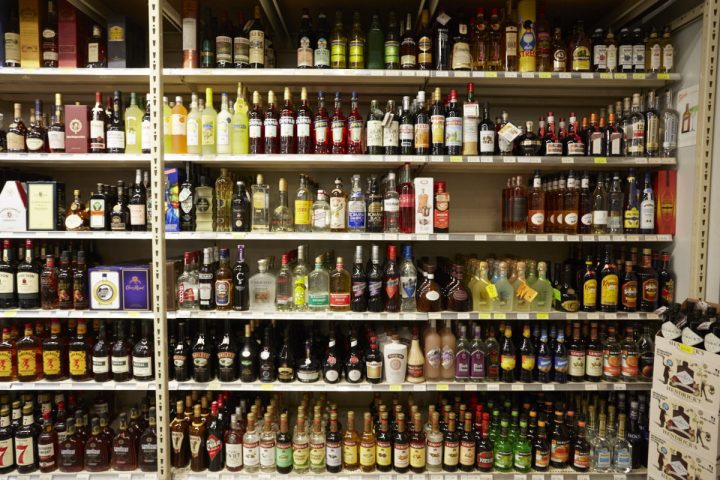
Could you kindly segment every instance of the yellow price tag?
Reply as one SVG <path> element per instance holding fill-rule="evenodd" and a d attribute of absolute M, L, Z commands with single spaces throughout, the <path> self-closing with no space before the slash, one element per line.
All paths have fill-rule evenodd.
<path fill-rule="evenodd" d="M 498 297 L 498 293 L 495 284 L 491 284 L 486 287 L 486 291 L 488 294 L 490 298 L 494 299 Z"/>
<path fill-rule="evenodd" d="M 462 163 L 463 161 L 463 157 L 461 156 L 450 156 L 450 162 L 453 163 Z"/>
<path fill-rule="evenodd" d="M 670 78 L 670 74 L 668 73 L 658 73 L 657 76 L 658 79 L 669 80 Z"/>
<path fill-rule="evenodd" d="M 394 392 L 398 392 L 402 391 L 402 385 L 398 384 L 393 384 L 389 385 L 389 391 Z"/>
<path fill-rule="evenodd" d="M 245 239 L 246 237 L 246 233 L 242 232 L 233 232 L 231 235 L 232 239 L 239 240 Z"/>
<path fill-rule="evenodd" d="M 507 317 L 505 313 L 495 313 L 494 316 L 495 319 L 501 320 L 505 320 Z"/>
<path fill-rule="evenodd" d="M 486 71 L 485 73 L 484 71 L 484 76 L 487 78 L 497 78 L 497 72 L 493 71 Z"/>
<path fill-rule="evenodd" d="M 636 80 L 642 80 L 646 79 L 646 74 L 644 73 L 634 73 L 632 78 Z"/>
<path fill-rule="evenodd" d="M 127 313 L 130 318 L 139 318 L 140 316 L 140 312 L 136 311 L 131 311 Z"/>
<path fill-rule="evenodd" d="M 594 163 L 597 164 L 606 164 L 607 162 L 607 158 L 605 157 L 594 157 Z"/>
<path fill-rule="evenodd" d="M 623 80 L 627 79 L 627 74 L 625 73 L 615 73 L 614 76 L 615 79 L 623 79 Z"/>
<path fill-rule="evenodd" d="M 550 72 L 539 72 L 539 78 L 549 79 L 553 77 L 552 76 Z"/>
<path fill-rule="evenodd" d="M 220 390 L 222 387 L 222 385 L 220 381 L 216 380 L 212 380 L 212 381 L 208 383 L 208 388 L 211 390 Z"/>
<path fill-rule="evenodd" d="M 265 383 L 261 384 L 261 390 L 264 391 L 269 391 L 273 390 L 274 385 L 269 383 Z"/>
<path fill-rule="evenodd" d="M 437 390 L 440 391 L 448 391 L 449 389 L 449 385 L 447 384 L 437 384 Z"/>
<path fill-rule="evenodd" d="M 549 314 L 547 313 L 538 313 L 537 312 L 536 317 L 538 320 L 545 320 L 549 319 Z"/>
<path fill-rule="evenodd" d="M 680 343 L 679 345 L 679 349 L 685 353 L 692 354 L 696 353 L 695 352 L 695 348 L 691 346 L 684 344 Z"/>
<path fill-rule="evenodd" d="M 482 312 L 478 313 L 478 319 L 483 320 L 490 320 L 491 318 L 491 314 L 486 312 Z"/>
<path fill-rule="evenodd" d="M 603 79 L 612 79 L 612 74 L 610 73 L 600 73 L 600 78 Z"/>
<path fill-rule="evenodd" d="M 17 314 L 17 310 L 8 310 L 4 312 L 4 316 L 7 317 L 15 317 Z"/>

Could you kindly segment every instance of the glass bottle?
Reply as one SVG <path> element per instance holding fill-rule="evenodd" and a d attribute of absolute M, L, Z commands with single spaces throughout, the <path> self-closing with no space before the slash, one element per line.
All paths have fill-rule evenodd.
<path fill-rule="evenodd" d="M 268 259 L 260 259 L 258 262 L 258 272 L 249 279 L 249 301 L 250 308 L 254 311 L 270 311 L 275 310 L 276 286 L 276 280 L 274 275 L 268 272 Z"/>
<path fill-rule="evenodd" d="M 265 232 L 270 231 L 269 189 L 268 185 L 264 183 L 263 175 L 258 174 L 256 178 L 256 183 L 251 186 L 252 197 L 252 231 L 256 232 L 258 231 Z"/>
<path fill-rule="evenodd" d="M 612 446 L 608 441 L 606 437 L 606 413 L 600 413 L 599 418 L 599 425 L 597 434 L 592 439 L 590 442 L 590 448 L 591 470 L 594 472 L 607 472 L 612 470 L 612 461 L 613 457 Z"/>
<path fill-rule="evenodd" d="M 360 185 L 360 176 L 355 173 L 352 177 L 352 185 L 349 200 L 346 201 L 347 219 L 347 226 L 349 231 L 354 232 L 361 232 L 365 231 L 366 223 L 366 203 L 365 196 Z"/>
<path fill-rule="evenodd" d="M 363 420 L 363 432 L 360 439 L 359 454 L 360 471 L 368 473 L 375 471 L 376 467 L 376 439 L 373 430 L 373 424 L 370 412 L 365 412 Z"/>
<path fill-rule="evenodd" d="M 499 265 L 498 269 L 499 275 L 499 280 L 494 284 L 495 296 L 491 295 L 492 301 L 492 311 L 497 312 L 507 312 L 512 311 L 513 303 L 514 290 L 507 277 L 508 271 L 507 263 L 503 261 Z"/>
<path fill-rule="evenodd" d="M 268 92 L 267 105 L 265 112 L 263 112 L 263 126 L 264 146 L 263 153 L 268 154 L 275 154 L 280 153 L 280 141 L 279 122 L 279 114 L 275 107 L 275 93 L 270 89 Z"/>
<path fill-rule="evenodd" d="M 25 243 L 25 260 L 17 265 L 15 276 L 15 282 L 18 301 L 17 304 L 20 309 L 36 309 L 40 308 L 40 269 L 34 259 L 32 241 L 28 239 Z"/>
<path fill-rule="evenodd" d="M 329 275 L 323 266 L 324 262 L 324 258 L 320 256 L 315 259 L 315 269 L 308 275 L 307 304 L 311 310 L 326 310 L 329 306 Z"/>
<path fill-rule="evenodd" d="M 283 254 L 281 258 L 281 267 L 276 278 L 276 296 L 275 301 L 276 309 L 280 311 L 288 311 L 293 309 L 293 277 L 289 265 L 288 254 Z"/>
<path fill-rule="evenodd" d="M 260 467 L 260 450 L 259 446 L 260 442 L 260 436 L 257 430 L 256 417 L 254 413 L 249 413 L 247 417 L 247 428 L 243 436 L 243 446 L 242 450 L 244 471 L 247 473 L 257 473 Z"/>
<path fill-rule="evenodd" d="M 138 465 L 142 472 L 152 472 L 157 471 L 157 444 L 156 421 L 156 411 L 155 407 L 150 407 L 148 411 L 148 425 L 139 438 L 138 443 Z"/>
<path fill-rule="evenodd" d="M 280 424 L 276 439 L 275 450 L 275 463 L 278 473 L 285 474 L 290 473 L 293 468 L 293 441 L 292 437 L 288 432 L 288 417 L 287 413 L 282 413 L 280 416 Z"/>
<path fill-rule="evenodd" d="M 252 224 L 252 216 L 256 213 L 246 189 L 245 183 L 241 181 L 236 181 L 237 188 L 231 200 L 231 211 L 232 231 L 249 231 L 256 226 Z M 258 202 L 264 198 L 259 196 Z M 262 223 L 262 218 L 258 220 Z M 261 228 L 262 224 L 257 227 Z"/>
<path fill-rule="evenodd" d="M 294 223 L 295 231 L 300 232 L 308 232 L 312 230 L 312 206 L 313 202 L 312 197 L 312 193 L 309 187 L 307 177 L 303 174 L 301 174 L 299 187 L 296 192 L 294 202 Z"/>
<path fill-rule="evenodd" d="M 295 310 L 302 311 L 307 308 L 308 269 L 305 263 L 305 246 L 300 245 L 297 250 L 298 252 L 296 265 L 293 270 L 293 307 Z"/>
<path fill-rule="evenodd" d="M 403 257 L 399 267 L 400 277 L 400 285 L 401 301 L 400 310 L 404 312 L 414 312 L 416 309 L 416 296 L 417 272 L 413 260 L 412 246 L 408 245 L 403 245 Z"/>
<path fill-rule="evenodd" d="M 317 198 L 312 207 L 312 232 L 324 232 L 330 230 L 331 216 L 331 211 L 330 204 L 328 201 L 328 197 L 325 191 L 320 188 L 317 192 Z"/>
<path fill-rule="evenodd" d="M 335 25 L 332 32 L 330 44 L 331 44 L 330 57 L 330 67 L 334 69 L 343 69 L 347 68 L 347 46 L 348 40 L 344 30 L 342 15 L 342 12 L 338 10 L 336 13 Z"/>
<path fill-rule="evenodd" d="M 349 337 L 350 350 L 347 354 L 347 359 L 344 366 L 345 370 L 345 380 L 351 383 L 360 383 L 363 379 L 364 364 L 362 363 L 363 359 L 362 349 L 358 346 L 358 341 L 351 331 Z"/>
<path fill-rule="evenodd" d="M 15 343 L 17 355 L 17 379 L 22 382 L 42 380 L 43 376 L 43 357 L 42 344 L 40 340 L 34 333 L 32 324 L 26 322 L 24 330 L 24 336 Z"/>
<path fill-rule="evenodd" d="M 673 97 L 672 90 L 666 88 L 663 108 L 659 115 L 658 137 L 660 142 L 660 155 L 664 157 L 671 157 L 677 154 L 679 122 L 679 113 L 673 107 Z"/>
<path fill-rule="evenodd" d="M 494 467 L 496 471 L 502 472 L 506 472 L 511 470 L 513 466 L 513 447 L 508 435 L 508 431 L 509 423 L 507 419 L 503 419 L 500 423 L 500 434 L 497 441 L 493 442 L 494 452 Z"/>
<path fill-rule="evenodd" d="M 329 430 L 326 437 L 325 447 L 326 467 L 327 471 L 331 473 L 339 473 L 343 467 L 343 436 L 338 430 L 337 412 L 330 412 L 330 421 Z"/>
<path fill-rule="evenodd" d="M 215 185 L 215 194 L 216 198 L 215 213 L 215 231 L 222 232 L 227 232 L 232 230 L 231 225 L 231 215 L 233 191 L 233 183 L 227 168 L 221 168 L 220 175 L 217 179 Z"/>
<path fill-rule="evenodd" d="M 390 244 L 387 249 L 387 256 L 385 268 L 383 274 L 383 286 L 385 303 L 384 310 L 388 312 L 399 312 L 401 307 L 400 282 L 400 273 L 397 264 L 397 246 Z"/>
<path fill-rule="evenodd" d="M 342 257 L 337 257 L 336 264 L 336 269 L 330 274 L 329 281 L 329 306 L 331 311 L 351 311 L 351 275 L 345 270 Z"/>
<path fill-rule="evenodd" d="M 343 232 L 347 231 L 347 198 L 342 187 L 342 180 L 339 178 L 335 178 L 335 187 L 331 192 L 329 201 L 330 219 L 329 226 L 331 232 Z"/>
<path fill-rule="evenodd" d="M 373 312 L 380 312 L 384 311 L 385 303 L 383 285 L 383 278 L 380 264 L 379 245 L 373 245 L 372 248 L 369 268 L 367 270 L 367 310 Z"/>
<path fill-rule="evenodd" d="M 348 411 L 347 416 L 347 427 L 345 432 L 342 437 L 342 466 L 343 470 L 351 471 L 358 470 L 359 466 L 359 452 L 360 438 L 355 429 L 355 419 L 353 411 Z"/>
<path fill-rule="evenodd" d="M 276 469 L 276 435 L 272 428 L 272 420 L 270 414 L 266 412 L 264 415 L 262 431 L 260 434 L 259 446 L 260 458 L 260 471 L 264 473 L 274 473 Z M 297 422 L 300 422 L 301 417 L 299 417 Z"/>
<path fill-rule="evenodd" d="M 253 382 L 257 380 L 258 363 L 255 343 L 255 339 L 252 337 L 250 324 L 246 324 L 244 332 L 243 345 L 239 353 L 240 360 L 239 363 L 240 370 L 239 374 L 241 382 Z"/>
<path fill-rule="evenodd" d="M 349 40 L 348 68 L 355 69 L 361 69 L 365 68 L 365 58 L 366 38 L 362 28 L 359 11 L 355 11 L 353 14 L 353 21 L 351 33 Z"/>
<path fill-rule="evenodd" d="M 58 308 L 58 270 L 55 265 L 55 261 L 53 255 L 46 255 L 46 263 L 40 275 L 40 304 L 41 308 L 46 310 Z"/>
<path fill-rule="evenodd" d="M 119 419 L 119 431 L 113 440 L 111 458 L 111 468 L 118 471 L 125 471 L 137 469 L 137 446 L 135 437 L 128 431 L 128 422 L 126 413 L 121 413 Z"/>

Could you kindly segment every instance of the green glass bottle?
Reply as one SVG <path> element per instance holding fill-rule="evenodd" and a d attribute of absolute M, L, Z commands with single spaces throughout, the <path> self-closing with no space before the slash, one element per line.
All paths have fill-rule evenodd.
<path fill-rule="evenodd" d="M 499 472 L 510 472 L 513 466 L 513 446 L 508 437 L 508 420 L 505 419 L 501 421 L 501 428 L 499 437 L 495 445 L 494 456 L 495 454 L 495 469 Z"/>
<path fill-rule="evenodd" d="M 384 69 L 384 34 L 382 30 L 378 14 L 373 14 L 370 27 L 366 36 L 367 40 L 367 69 Z"/>
<path fill-rule="evenodd" d="M 520 428 L 519 434 L 514 443 L 513 448 L 513 466 L 516 471 L 521 472 L 529 472 L 531 468 L 532 458 L 532 447 L 527 435 L 527 422 L 524 420 L 520 420 L 519 424 Z"/>

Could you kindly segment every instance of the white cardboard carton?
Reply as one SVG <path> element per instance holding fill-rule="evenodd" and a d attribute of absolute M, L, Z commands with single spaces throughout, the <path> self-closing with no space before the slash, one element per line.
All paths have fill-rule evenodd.
<path fill-rule="evenodd" d="M 19 181 L 7 181 L 0 193 L 0 231 L 13 232 L 23 232 L 27 230 L 27 195 L 25 187 L 23 183 Z"/>
<path fill-rule="evenodd" d="M 414 179 L 415 197 L 415 234 L 431 234 L 434 232 L 433 225 L 434 198 L 434 179 L 430 177 L 418 177 Z"/>

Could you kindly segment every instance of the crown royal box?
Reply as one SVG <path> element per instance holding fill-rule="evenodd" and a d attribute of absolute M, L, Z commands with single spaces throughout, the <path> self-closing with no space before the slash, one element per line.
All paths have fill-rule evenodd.
<path fill-rule="evenodd" d="M 133 265 L 122 267 L 122 310 L 146 311 L 150 309 L 150 269 L 149 265 Z"/>

